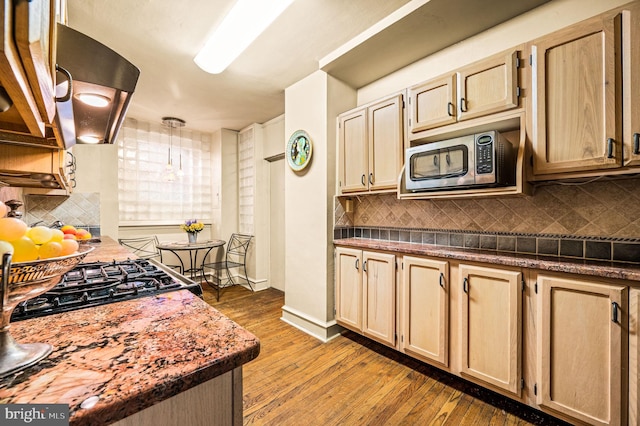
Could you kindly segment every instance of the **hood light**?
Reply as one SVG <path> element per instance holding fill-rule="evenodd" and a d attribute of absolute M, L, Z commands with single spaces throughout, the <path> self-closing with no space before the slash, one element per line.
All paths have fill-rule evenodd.
<path fill-rule="evenodd" d="M 111 99 L 105 96 L 97 94 L 91 93 L 79 93 L 74 96 L 82 102 L 88 105 L 96 107 L 106 107 L 111 101 Z"/>
<path fill-rule="evenodd" d="M 101 143 L 102 139 L 98 137 L 89 135 L 83 135 L 76 138 L 83 143 L 90 144 L 96 144 Z"/>

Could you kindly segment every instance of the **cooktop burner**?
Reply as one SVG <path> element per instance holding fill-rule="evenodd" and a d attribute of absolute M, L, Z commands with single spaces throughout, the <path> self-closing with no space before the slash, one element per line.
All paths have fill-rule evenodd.
<path fill-rule="evenodd" d="M 163 264 L 152 260 L 138 259 L 133 260 L 106 262 L 82 263 L 64 275 L 61 281 L 52 289 L 36 298 L 25 301 L 19 304 L 12 314 L 11 320 L 15 321 L 79 309 L 171 291 L 182 289 L 188 289 L 198 296 L 202 297 L 202 290 L 199 284 L 177 273 Z"/>

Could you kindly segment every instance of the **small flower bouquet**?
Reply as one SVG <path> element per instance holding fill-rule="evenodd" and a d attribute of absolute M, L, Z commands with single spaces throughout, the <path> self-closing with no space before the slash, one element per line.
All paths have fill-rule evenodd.
<path fill-rule="evenodd" d="M 198 233 L 204 229 L 204 224 L 196 219 L 189 219 L 191 220 L 186 220 L 185 223 L 184 223 L 180 225 L 181 229 L 187 232 L 188 233 Z"/>

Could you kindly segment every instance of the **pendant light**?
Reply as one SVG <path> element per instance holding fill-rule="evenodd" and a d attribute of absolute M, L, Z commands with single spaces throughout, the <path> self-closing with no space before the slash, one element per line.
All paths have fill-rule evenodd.
<path fill-rule="evenodd" d="M 165 126 L 169 127 L 169 141 L 168 156 L 168 160 L 163 177 L 163 181 L 168 182 L 174 182 L 179 176 L 182 172 L 182 164 L 181 151 L 180 154 L 180 169 L 178 173 L 174 172 L 172 160 L 172 148 L 173 128 L 180 128 L 185 125 L 185 121 L 177 118 L 171 117 L 163 117 L 162 122 Z"/>

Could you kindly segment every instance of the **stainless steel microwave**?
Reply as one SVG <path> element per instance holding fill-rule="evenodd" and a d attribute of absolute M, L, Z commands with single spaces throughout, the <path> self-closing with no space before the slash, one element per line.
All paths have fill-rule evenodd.
<path fill-rule="evenodd" d="M 489 131 L 436 142 L 429 143 L 409 148 L 405 151 L 405 177 L 407 191 L 419 191 L 484 186 L 507 186 L 515 184 L 515 151 L 511 143 L 497 131 Z"/>

